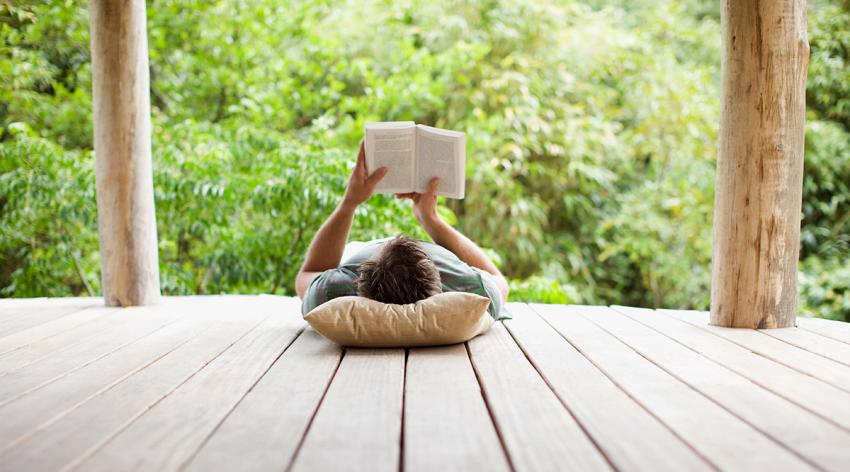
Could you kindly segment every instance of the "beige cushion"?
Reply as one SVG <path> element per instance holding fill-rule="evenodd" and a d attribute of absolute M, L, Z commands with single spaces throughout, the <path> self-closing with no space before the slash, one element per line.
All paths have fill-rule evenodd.
<path fill-rule="evenodd" d="M 350 296 L 335 298 L 317 307 L 305 315 L 305 320 L 317 331 L 329 339 L 341 345 L 356 347 L 407 347 L 452 344 L 466 341 L 488 330 L 494 322 L 488 311 L 489 299 L 479 295 L 462 292 L 444 292 L 412 304 L 403 305 L 387 304 L 362 297 Z"/>

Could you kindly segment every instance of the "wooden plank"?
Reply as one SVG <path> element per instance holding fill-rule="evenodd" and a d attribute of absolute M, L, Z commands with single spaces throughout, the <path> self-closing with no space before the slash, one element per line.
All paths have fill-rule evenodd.
<path fill-rule="evenodd" d="M 307 328 L 261 380 L 246 396 L 216 431 L 190 463 L 186 471 L 245 471 L 284 470 L 291 461 L 341 360 L 342 348 L 322 337 L 311 328 Z"/>
<path fill-rule="evenodd" d="M 188 319 L 170 325 L 130 346 L 46 385 L 30 392 L 0 406 L 0 414 L 4 419 L 0 424 L 0 450 L 4 450 L 34 429 L 86 401 L 94 395 L 117 384 L 171 352 L 208 328 L 209 323 Z"/>
<path fill-rule="evenodd" d="M 408 356 L 405 379 L 404 413 L 403 470 L 410 472 L 423 471 L 460 470 L 508 471 L 510 467 L 484 400 L 465 346 L 461 343 L 452 346 L 411 349 Z"/>
<path fill-rule="evenodd" d="M 509 304 L 508 308 L 514 319 L 503 322 L 524 352 L 546 381 L 616 468 L 620 470 L 633 470 L 650 469 L 655 471 L 712 470 L 711 466 L 690 447 L 630 397 L 525 304 Z M 604 399 L 604 408 L 600 408 L 600 399 Z"/>
<path fill-rule="evenodd" d="M 127 312 L 124 319 L 108 336 L 73 345 L 59 351 L 47 358 L 43 358 L 30 364 L 16 364 L 14 357 L 0 360 L 0 407 L 34 390 L 42 387 L 136 342 L 175 322 L 179 313 L 164 306 L 126 308 Z"/>
<path fill-rule="evenodd" d="M 781 341 L 756 330 L 726 328 L 707 324 L 707 314 L 703 312 L 695 312 L 679 313 L 674 310 L 662 310 L 667 313 L 722 338 L 726 339 L 776 362 L 824 381 L 847 392 L 850 392 L 850 367 Z"/>
<path fill-rule="evenodd" d="M 17 316 L 18 314 L 45 309 L 48 310 L 69 307 L 84 308 L 98 306 L 103 306 L 103 299 L 99 297 L 41 297 L 39 298 L 0 298 L 0 322 L 6 321 L 8 316 Z"/>
<path fill-rule="evenodd" d="M 843 446 L 850 443 L 850 433 L 787 400 L 780 397 L 726 368 L 702 356 L 676 340 L 677 327 L 682 323 L 648 309 L 617 307 L 618 313 L 607 311 L 595 313 L 589 319 L 656 364 L 783 445 L 789 450 L 794 451 L 817 467 L 827 470 L 842 470 L 850 461 L 850 449 Z"/>
<path fill-rule="evenodd" d="M 89 308 L 93 308 L 99 306 L 96 302 L 90 299 L 83 299 L 78 302 L 66 302 L 62 304 L 45 306 L 38 305 L 15 308 L 0 319 L 0 340 L 2 338 L 33 327 L 56 320 L 73 313 Z"/>
<path fill-rule="evenodd" d="M 828 320 L 817 318 L 804 318 L 798 317 L 797 321 L 798 327 L 844 343 L 850 344 L 850 323 Z"/>
<path fill-rule="evenodd" d="M 85 308 L 54 320 L 11 334 L 0 339 L 0 355 L 28 346 L 33 343 L 66 333 L 90 322 L 117 315 L 119 311 L 118 309 L 99 306 L 95 307 Z"/>
<path fill-rule="evenodd" d="M 224 303 L 224 308 L 240 315 L 213 322 L 210 328 L 199 332 L 197 336 L 148 365 L 133 366 L 129 359 L 114 357 L 109 365 L 100 369 L 92 369 L 85 375 L 72 376 L 49 386 L 0 411 L 6 422 L 0 429 L 4 447 L 0 448 L 0 470 L 58 470 L 78 460 L 86 453 L 94 450 L 168 395 L 261 322 L 264 316 L 244 316 L 234 309 L 233 304 Z M 134 368 L 133 372 L 122 381 L 121 372 Z"/>
<path fill-rule="evenodd" d="M 850 345 L 818 334 L 801 328 L 786 328 L 784 329 L 760 330 L 760 332 L 810 352 L 850 367 Z"/>
<path fill-rule="evenodd" d="M 85 470 L 101 471 L 130 470 L 177 470 L 187 463 L 220 423 L 299 334 L 305 324 L 302 319 L 283 315 L 272 315 L 194 376 L 90 455 L 72 465 Z"/>
<path fill-rule="evenodd" d="M 75 313 L 81 315 L 87 312 L 95 312 L 101 315 L 98 319 L 75 327 L 71 327 L 60 333 L 42 340 L 33 342 L 0 355 L 0 376 L 25 367 L 47 357 L 61 356 L 68 352 L 73 352 L 72 346 L 84 345 L 83 349 L 94 349 L 100 351 L 108 345 L 92 346 L 91 339 L 98 339 L 106 340 L 118 336 L 124 331 L 135 332 L 139 324 L 145 325 L 149 324 L 151 312 L 128 312 L 112 308 L 98 308 Z M 69 315 L 52 322 L 41 325 L 35 328 L 47 327 L 53 324 L 68 320 L 75 315 Z M 115 317 L 132 320 L 131 323 L 118 328 L 122 324 L 114 321 Z M 169 314 L 165 319 L 173 319 Z M 16 334 L 25 334 L 25 330 Z M 3 339 L 10 339 L 13 335 Z"/>
<path fill-rule="evenodd" d="M 329 470 L 363 471 L 378 472 L 399 470 L 405 357 L 404 349 L 347 349 L 338 370 L 294 460 L 292 470 L 316 471 Z"/>
<path fill-rule="evenodd" d="M 589 471 L 594 470 L 611 470 L 610 465 L 529 362 L 502 323 L 496 323 L 490 331 L 469 341 L 468 346 L 471 358 L 486 400 L 510 459 L 514 470 L 554 471 L 573 470 Z"/>
<path fill-rule="evenodd" d="M 658 310 L 659 313 L 681 321 L 679 325 L 671 325 L 670 329 L 676 326 L 675 338 L 690 348 L 749 379 L 767 389 L 830 421 L 843 428 L 850 430 L 850 394 L 827 383 L 781 364 L 701 328 L 693 312 L 681 312 L 670 310 Z M 759 333 L 755 333 L 764 338 L 772 339 Z M 795 348 L 798 352 L 805 352 Z"/>
<path fill-rule="evenodd" d="M 634 351 L 585 317 L 611 310 L 605 307 L 535 305 L 531 307 L 626 392 L 695 449 L 721 469 L 738 470 L 767 470 L 775 468 L 785 470 L 812 470 L 810 466 L 766 436 Z"/>
<path fill-rule="evenodd" d="M 104 300 L 100 297 L 76 297 L 70 296 L 68 297 L 41 297 L 19 298 L 0 298 L 0 310 L 4 310 L 8 308 L 42 305 L 59 305 L 69 303 L 84 303 L 88 301 L 93 301 L 102 305 Z"/>

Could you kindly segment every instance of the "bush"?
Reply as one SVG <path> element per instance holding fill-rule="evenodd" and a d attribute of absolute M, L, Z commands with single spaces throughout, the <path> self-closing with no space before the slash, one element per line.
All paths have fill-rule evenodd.
<path fill-rule="evenodd" d="M 512 281 L 512 299 L 707 309 L 709 302 L 712 209 L 719 105 L 720 25 L 717 4 L 703 0 L 625 1 L 400 1 L 190 2 L 186 0 L 152 0 L 148 7 L 155 186 L 162 285 L 165 293 L 275 292 L 288 294 L 310 238 L 342 194 L 349 167 L 366 121 L 405 119 L 468 132 L 467 199 L 445 202 L 440 211 L 489 252 Z M 8 79 L 0 83 L 0 294 L 7 296 L 83 294 L 100 292 L 91 146 L 91 82 L 87 7 L 79 2 L 20 2 L 0 5 L 0 69 Z M 850 5 L 840 1 L 810 1 L 811 48 L 802 237 L 801 307 L 825 317 L 844 318 L 847 312 L 828 293 L 840 294 L 850 252 L 850 125 L 848 109 Z M 424 237 L 404 203 L 380 195 L 358 211 L 353 237 L 362 239 L 402 232 Z"/>

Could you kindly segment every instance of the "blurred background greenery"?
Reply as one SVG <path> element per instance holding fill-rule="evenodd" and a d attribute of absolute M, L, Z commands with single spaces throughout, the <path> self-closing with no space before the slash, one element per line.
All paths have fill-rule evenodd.
<path fill-rule="evenodd" d="M 443 214 L 491 253 L 511 279 L 512 299 L 564 303 L 618 304 L 706 309 L 709 303 L 712 211 L 719 108 L 720 27 L 718 2 L 703 0 L 562 1 L 556 0 L 390 1 L 150 0 L 148 6 L 155 191 L 162 287 L 164 294 L 239 292 L 293 294 L 293 281 L 311 236 L 340 198 L 366 121 L 408 120 L 465 131 L 468 137 L 467 199 L 444 202 Z M 100 287 L 92 150 L 91 81 L 87 4 L 83 1 L 0 2 L 0 297 L 98 295 Z M 810 64 L 799 306 L 803 314 L 850 321 L 850 1 L 809 0 Z M 379 195 L 357 212 L 353 237 L 363 239 L 404 232 L 423 237 L 406 203 Z"/>

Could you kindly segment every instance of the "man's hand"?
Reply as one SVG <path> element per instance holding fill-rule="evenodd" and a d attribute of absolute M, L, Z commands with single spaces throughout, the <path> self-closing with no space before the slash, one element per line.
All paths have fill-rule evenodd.
<path fill-rule="evenodd" d="M 475 243 L 443 221 L 437 213 L 437 193 L 440 183 L 439 178 L 435 177 L 429 181 L 426 193 L 412 193 L 396 194 L 396 198 L 403 199 L 411 199 L 413 203 L 413 212 L 425 231 L 435 243 L 447 249 L 456 255 L 463 262 L 487 272 L 494 276 L 501 292 L 503 301 L 507 300 L 509 289 L 505 278 L 491 260 Z"/>
<path fill-rule="evenodd" d="M 345 203 L 352 206 L 356 206 L 368 200 L 372 195 L 376 186 L 389 171 L 385 166 L 375 170 L 370 176 L 366 167 L 364 143 L 361 141 L 357 161 L 350 177 L 348 185 L 343 201 Z"/>
<path fill-rule="evenodd" d="M 437 205 L 437 192 L 439 188 L 440 180 L 438 177 L 433 177 L 429 182 L 426 193 L 412 193 L 396 194 L 396 198 L 401 199 L 409 199 L 413 201 L 413 211 L 415 216 L 420 223 L 427 228 L 428 224 L 438 220 Z"/>

